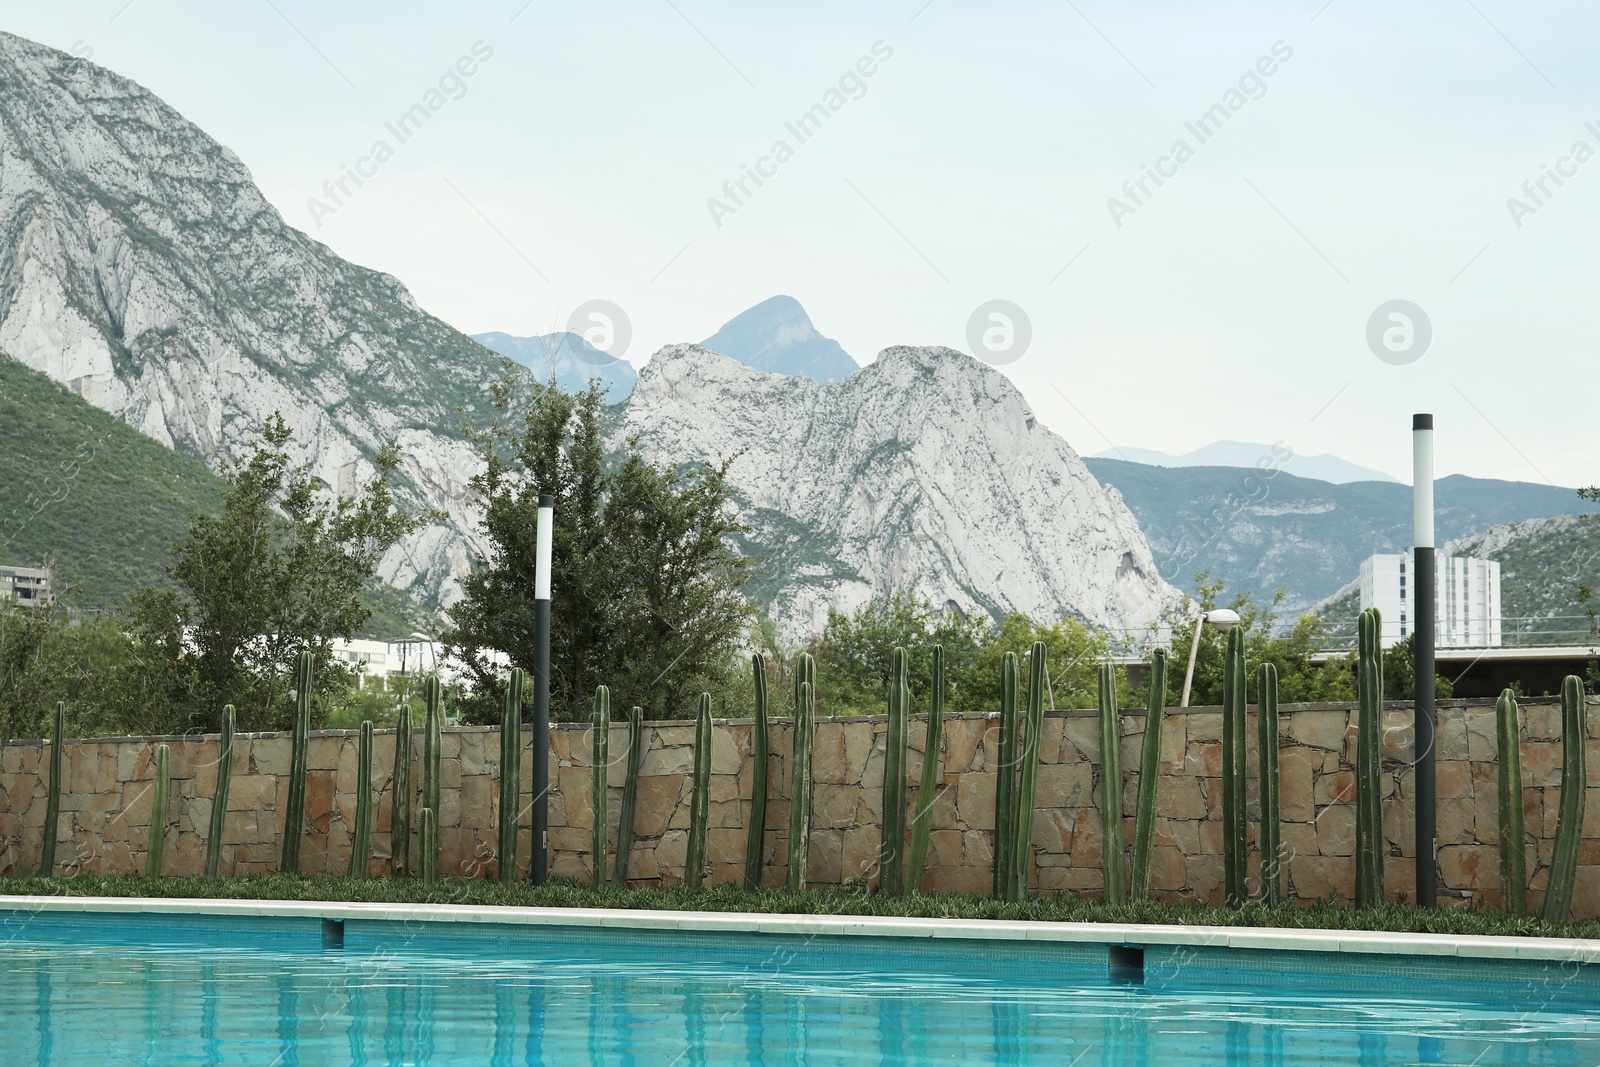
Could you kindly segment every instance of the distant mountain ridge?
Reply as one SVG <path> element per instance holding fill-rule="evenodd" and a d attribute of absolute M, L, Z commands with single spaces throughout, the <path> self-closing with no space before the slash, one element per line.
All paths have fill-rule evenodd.
<path fill-rule="evenodd" d="M 731 319 L 699 345 L 758 370 L 781 374 L 808 377 L 821 384 L 841 380 L 860 368 L 857 362 L 835 341 L 819 333 L 798 301 L 791 297 L 781 295 L 768 298 Z"/>
<path fill-rule="evenodd" d="M 582 336 L 567 331 L 519 338 L 499 331 L 472 335 L 472 339 L 494 352 L 532 370 L 540 382 L 554 379 L 561 390 L 571 393 L 584 391 L 592 379 L 599 379 L 604 387 L 606 403 L 618 403 L 630 394 L 637 380 L 637 373 L 631 363 L 595 348 Z"/>
<path fill-rule="evenodd" d="M 1296 614 L 1337 593 L 1358 571 L 1361 560 L 1374 553 L 1400 551 L 1409 546 L 1411 535 L 1411 490 L 1407 484 L 1373 481 L 1339 484 L 1241 467 L 1164 467 L 1093 457 L 1083 461 L 1098 480 L 1117 488 L 1139 522 L 1165 579 L 1189 591 L 1196 573 L 1203 570 L 1226 582 L 1230 590 L 1246 590 L 1263 600 L 1281 586 L 1287 588 L 1286 610 Z M 1451 475 L 1436 482 L 1436 528 L 1441 541 L 1478 534 L 1498 524 L 1559 515 L 1594 514 L 1600 506 L 1580 499 L 1573 489 Z"/>
<path fill-rule="evenodd" d="M 1222 466 L 1227 467 L 1267 467 L 1303 477 L 1339 484 L 1362 481 L 1394 482 L 1398 480 L 1383 472 L 1357 465 L 1332 454 L 1300 455 L 1284 444 L 1271 445 L 1221 440 L 1182 455 L 1173 455 L 1153 449 L 1126 447 L 1108 449 L 1086 458 L 1115 459 L 1162 467 Z"/>

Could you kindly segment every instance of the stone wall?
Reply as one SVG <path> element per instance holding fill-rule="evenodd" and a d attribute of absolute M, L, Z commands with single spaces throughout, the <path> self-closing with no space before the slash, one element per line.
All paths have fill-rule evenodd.
<path fill-rule="evenodd" d="M 215 737 L 68 741 L 57 850 L 58 872 L 143 873 L 151 809 L 155 744 L 169 743 L 172 785 L 164 871 L 177 876 L 201 873 L 219 745 Z M 1285 890 L 1297 900 L 1349 899 L 1353 894 L 1355 712 L 1350 705 L 1298 705 L 1281 710 L 1280 751 Z M 1221 902 L 1220 710 L 1172 709 L 1164 720 L 1162 778 L 1151 879 L 1152 896 L 1165 900 Z M 1493 707 L 1445 701 L 1440 708 L 1437 774 L 1440 893 L 1447 901 L 1500 903 Z M 882 716 L 819 720 L 814 745 L 813 825 L 807 879 L 810 884 L 872 883 L 878 848 L 885 723 Z M 1046 713 L 1034 828 L 1035 889 L 1097 894 L 1101 885 L 1099 720 L 1092 712 L 1064 711 Z M 926 890 L 987 894 L 990 888 L 997 723 L 993 717 L 951 716 L 945 721 L 942 782 L 934 809 Z M 440 872 L 449 878 L 493 875 L 499 742 L 496 729 L 464 726 L 444 731 L 441 769 Z M 646 724 L 630 882 L 667 885 L 682 878 L 688 823 L 693 726 L 685 723 Z M 276 871 L 288 784 L 289 738 L 278 733 L 237 737 L 221 868 L 223 875 Z M 354 814 L 356 735 L 321 731 L 310 738 L 303 872 L 345 874 Z M 593 810 L 589 727 L 569 723 L 551 727 L 550 868 L 555 877 L 589 878 Z M 742 877 L 751 784 L 750 722 L 730 719 L 714 724 L 707 879 L 732 882 Z M 1524 706 L 1522 761 L 1531 905 L 1538 906 L 1548 873 L 1561 781 L 1558 707 L 1532 701 Z M 43 836 L 46 744 L 21 740 L 0 748 L 0 876 L 35 872 Z M 1409 707 L 1393 704 L 1386 712 L 1384 783 L 1388 892 L 1396 900 L 1409 899 L 1414 885 Z M 790 723 L 773 722 L 763 884 L 781 885 L 786 876 Z M 1600 730 L 1591 725 L 1585 825 L 1574 910 L 1580 916 L 1600 915 Z M 377 735 L 372 786 L 376 801 L 370 873 L 389 871 L 393 731 Z M 1144 716 L 1134 708 L 1122 718 L 1120 789 L 1129 844 Z M 609 839 L 614 849 L 628 732 L 619 724 L 610 737 Z M 526 875 L 532 753 L 525 755 L 519 875 Z M 912 720 L 908 796 L 915 797 L 926 720 Z M 1251 819 L 1256 818 L 1254 715 L 1249 724 Z M 413 764 L 411 782 L 420 790 L 420 766 Z M 1260 870 L 1252 839 L 1250 870 Z"/>

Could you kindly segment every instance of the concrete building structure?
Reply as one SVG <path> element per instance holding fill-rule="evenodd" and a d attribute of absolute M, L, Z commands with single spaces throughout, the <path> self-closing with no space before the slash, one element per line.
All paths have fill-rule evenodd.
<path fill-rule="evenodd" d="M 1502 620 L 1499 564 L 1492 560 L 1438 555 L 1437 560 L 1437 648 L 1498 648 L 1502 642 Z M 1376 553 L 1360 564 L 1360 609 L 1378 608 L 1382 618 L 1381 644 L 1385 649 L 1394 646 L 1413 632 L 1415 625 L 1415 563 L 1413 553 Z"/>
<path fill-rule="evenodd" d="M 10 601 L 25 607 L 47 606 L 52 602 L 51 585 L 52 574 L 49 568 L 34 568 L 0 565 L 0 600 Z"/>

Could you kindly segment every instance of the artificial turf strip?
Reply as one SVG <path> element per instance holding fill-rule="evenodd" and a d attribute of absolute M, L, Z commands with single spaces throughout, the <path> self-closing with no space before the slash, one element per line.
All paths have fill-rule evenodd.
<path fill-rule="evenodd" d="M 525 884 L 506 886 L 488 880 L 426 884 L 414 880 L 319 877 L 255 876 L 222 879 L 109 877 L 81 873 L 70 878 L 0 878 L 0 895 L 117 896 L 454 904 L 492 906 L 728 911 L 786 914 L 828 914 L 1060 922 L 1093 922 L 1354 930 L 1500 936 L 1539 936 L 1600 939 L 1600 919 L 1555 925 L 1536 917 L 1514 917 L 1475 908 L 1451 908 L 1429 911 L 1392 903 L 1369 909 L 1324 902 L 1305 907 L 1288 901 L 1272 906 L 1251 903 L 1240 909 L 1143 901 L 1114 905 L 1080 897 L 1055 896 L 1017 903 L 954 895 L 883 896 L 841 886 L 795 894 L 777 888 L 750 892 L 734 884 L 719 884 L 692 891 L 682 887 L 622 889 L 561 882 L 538 888 Z"/>

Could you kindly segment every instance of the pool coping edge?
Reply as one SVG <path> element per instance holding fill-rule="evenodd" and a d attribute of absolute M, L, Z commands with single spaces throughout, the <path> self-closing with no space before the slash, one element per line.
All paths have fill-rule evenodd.
<path fill-rule="evenodd" d="M 563 908 L 357 902 L 121 897 L 0 896 L 0 912 L 202 915 L 414 922 L 443 922 L 809 936 L 921 937 L 981 941 L 1028 941 L 1146 946 L 1183 946 L 1254 950 L 1600 963 L 1600 941 L 1567 938 L 1503 937 L 1369 931 L 1143 924 L 1087 923 L 870 916 Z"/>

